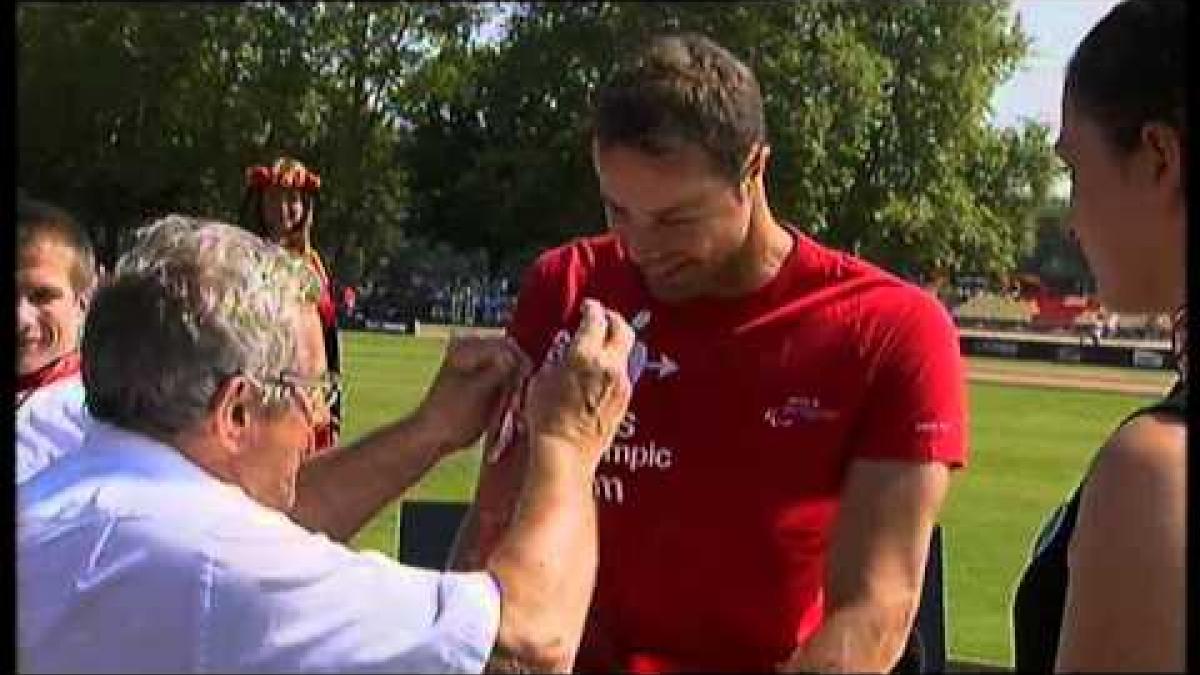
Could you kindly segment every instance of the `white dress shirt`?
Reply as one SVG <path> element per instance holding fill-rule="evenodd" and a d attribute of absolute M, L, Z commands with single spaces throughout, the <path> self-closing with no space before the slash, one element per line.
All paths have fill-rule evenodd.
<path fill-rule="evenodd" d="M 500 613 L 499 588 L 488 573 L 447 573 L 404 566 L 377 552 L 358 552 L 304 529 L 279 512 L 256 503 L 237 486 L 221 482 L 170 447 L 101 422 L 89 423 L 81 451 L 63 458 L 18 488 L 18 667 L 21 672 L 481 672 L 496 637 Z"/>
<path fill-rule="evenodd" d="M 78 450 L 82 442 L 84 427 L 89 419 L 84 402 L 84 390 L 80 377 L 76 375 L 45 386 L 33 392 L 17 406 L 15 421 L 16 448 L 15 477 L 19 485 L 64 455 Z"/>

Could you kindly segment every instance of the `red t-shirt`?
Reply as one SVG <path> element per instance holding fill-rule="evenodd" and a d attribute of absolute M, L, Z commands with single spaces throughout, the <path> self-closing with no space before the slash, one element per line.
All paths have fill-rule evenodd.
<path fill-rule="evenodd" d="M 650 297 L 620 244 L 611 236 L 583 239 L 545 253 L 533 265 L 522 288 L 510 332 L 536 364 L 562 348 L 578 321 L 581 300 L 591 296 L 623 314 L 639 331 L 630 371 L 637 377 L 629 412 L 598 470 L 595 487 L 599 508 L 599 571 L 588 632 L 576 663 L 579 670 L 772 670 L 820 626 L 826 555 L 847 465 L 857 458 L 965 463 L 965 386 L 956 328 L 936 298 L 857 258 L 826 248 L 796 232 L 794 248 L 774 279 L 746 296 L 664 304 Z M 489 476 L 520 453 L 504 452 L 496 465 L 485 465 L 479 490 L 481 544 L 487 551 L 504 524 L 482 517 L 487 504 L 511 500 Z"/>

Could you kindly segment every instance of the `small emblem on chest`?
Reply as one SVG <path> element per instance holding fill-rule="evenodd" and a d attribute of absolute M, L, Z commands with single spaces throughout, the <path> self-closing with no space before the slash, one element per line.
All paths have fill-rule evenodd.
<path fill-rule="evenodd" d="M 764 411 L 764 421 L 773 428 L 787 428 L 802 422 L 817 421 L 828 421 L 836 419 L 840 416 L 840 411 L 823 406 L 820 398 L 813 396 L 790 396 L 784 404 L 779 406 L 769 407 Z"/>

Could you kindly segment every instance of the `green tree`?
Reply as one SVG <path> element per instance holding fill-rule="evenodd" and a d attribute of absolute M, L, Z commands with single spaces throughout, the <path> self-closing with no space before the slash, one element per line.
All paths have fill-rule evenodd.
<path fill-rule="evenodd" d="M 290 3 L 252 2 L 237 4 L 24 4 L 18 7 L 18 180 L 28 193 L 70 206 L 93 228 L 106 259 L 115 258 L 124 236 L 147 217 L 171 211 L 188 211 L 236 221 L 243 188 L 243 168 L 282 153 L 298 157 L 324 176 L 315 237 L 336 270 L 356 281 L 368 263 L 366 253 L 399 242 L 406 214 L 406 173 L 397 149 L 406 132 L 403 115 L 407 101 L 421 96 L 419 72 L 443 50 L 461 49 L 491 6 L 468 3 Z"/>
<path fill-rule="evenodd" d="M 121 5 L 101 8 L 87 5 L 22 5 L 18 7 L 18 180 L 31 194 L 69 205 L 97 228 L 99 246 L 110 253 L 117 245 L 121 228 L 148 213 L 185 202 L 196 169 L 195 137 L 168 104 L 184 68 L 200 47 L 200 15 L 177 7 L 164 7 L 152 13 Z"/>
<path fill-rule="evenodd" d="M 410 158 L 414 227 L 464 247 L 483 246 L 491 255 L 523 262 L 538 249 L 602 227 L 588 150 L 588 100 L 597 85 L 608 77 L 617 59 L 649 34 L 664 30 L 694 30 L 714 37 L 753 67 L 761 82 L 773 150 L 767 190 L 778 214 L 833 245 L 859 253 L 905 274 L 952 274 L 970 269 L 998 275 L 1012 269 L 1032 240 L 1031 215 L 1044 198 L 1056 167 L 1042 126 L 1030 125 L 1018 130 L 995 130 L 987 124 L 988 99 L 1025 53 L 1029 43 L 1001 2 L 815 2 L 707 3 L 525 2 L 514 5 L 503 41 L 483 46 L 454 68 L 463 86 L 427 97 L 413 115 L 416 129 L 406 153 Z"/>

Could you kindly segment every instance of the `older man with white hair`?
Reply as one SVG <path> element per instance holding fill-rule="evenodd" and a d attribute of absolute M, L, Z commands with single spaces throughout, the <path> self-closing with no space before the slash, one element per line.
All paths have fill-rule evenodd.
<path fill-rule="evenodd" d="M 146 228 L 95 299 L 83 333 L 83 376 L 91 422 L 81 450 L 52 465 L 20 487 L 18 519 L 18 654 L 22 672 L 220 672 L 474 672 L 488 670 L 569 670 L 577 648 L 596 570 L 595 508 L 591 488 L 594 471 L 627 405 L 630 387 L 625 367 L 633 339 L 629 325 L 596 303 L 589 303 L 564 362 L 540 370 L 523 389 L 531 454 L 520 506 L 501 545 L 479 570 L 453 573 L 409 568 L 375 552 L 354 552 L 343 543 L 381 507 L 397 497 L 439 459 L 475 440 L 526 370 L 520 351 L 501 338 L 454 340 L 426 397 L 412 415 L 300 467 L 335 388 L 325 366 L 313 273 L 283 250 L 233 226 L 172 215 Z"/>

